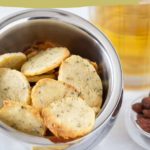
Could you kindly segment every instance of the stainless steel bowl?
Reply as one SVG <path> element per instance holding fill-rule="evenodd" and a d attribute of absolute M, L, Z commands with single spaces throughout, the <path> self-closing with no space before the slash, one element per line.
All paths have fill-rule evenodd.
<path fill-rule="evenodd" d="M 52 9 L 38 9 L 30 10 L 30 9 L 12 15 L 4 19 L 0 23 L 0 54 L 8 52 L 22 51 L 26 48 L 36 40 L 49 40 L 62 46 L 68 47 L 72 54 L 78 54 L 84 57 L 97 62 L 101 70 L 100 74 L 99 74 L 102 79 L 103 87 L 103 95 L 104 103 L 103 101 L 102 112 L 98 116 L 96 120 L 96 124 L 93 131 L 87 135 L 77 140 L 71 141 L 62 145 L 69 145 L 69 149 L 86 149 L 86 150 L 90 149 L 103 139 L 113 125 L 118 112 L 121 105 L 123 92 L 122 73 L 120 63 L 117 55 L 113 47 L 110 42 L 101 31 L 100 31 L 91 24 L 85 20 L 73 14 L 64 11 Z M 15 130 L 2 123 L 0 125 L 0 131 L 4 133 L 17 138 L 23 141 L 34 144 L 47 145 L 58 145 L 63 143 L 56 144 L 45 138 L 28 135 Z"/>

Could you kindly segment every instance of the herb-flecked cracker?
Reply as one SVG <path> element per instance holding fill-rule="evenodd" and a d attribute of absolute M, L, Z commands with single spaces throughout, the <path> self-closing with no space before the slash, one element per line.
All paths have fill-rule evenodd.
<path fill-rule="evenodd" d="M 70 54 L 69 50 L 67 48 L 63 47 L 54 47 L 56 48 L 51 48 L 44 51 L 41 51 L 36 55 L 30 58 L 29 59 L 28 61 L 24 63 L 21 69 L 21 70 L 26 76 L 30 76 L 39 75 L 47 72 L 53 70 L 53 69 L 58 67 L 64 59 L 68 57 Z"/>
<path fill-rule="evenodd" d="M 45 74 L 33 76 L 26 76 L 29 82 L 37 82 L 42 79 L 47 78 L 56 79 L 56 75 L 53 73 L 49 74 Z"/>
<path fill-rule="evenodd" d="M 51 103 L 49 107 L 43 109 L 42 111 L 42 115 L 44 119 L 44 122 L 47 128 L 57 137 L 63 138 L 66 139 L 72 139 L 85 135 L 91 131 L 94 127 L 95 121 L 95 113 L 92 108 L 87 105 L 82 99 L 78 97 L 78 98 L 71 97 L 67 97 L 63 99 L 62 100 Z"/>
<path fill-rule="evenodd" d="M 2 105 L 4 100 L 9 99 L 9 100 L 20 101 L 24 103 L 30 103 L 30 87 L 29 83 L 24 75 L 20 72 L 16 70 L 14 70 L 7 68 L 0 68 L 0 108 Z"/>
<path fill-rule="evenodd" d="M 2 55 L 0 55 L 0 68 L 8 68 L 15 69 L 19 70 L 23 64 L 26 60 L 27 59 L 25 54 L 21 53 L 22 52 L 19 52 L 15 53 L 6 53 Z"/>
<path fill-rule="evenodd" d="M 0 120 L 12 127 L 23 132 L 34 135 L 39 136 L 43 136 L 45 133 L 46 128 L 43 122 L 43 120 L 40 115 L 39 111 L 29 105 L 20 103 L 21 102 L 12 101 L 8 100 L 10 101 L 4 101 L 4 105 L 0 110 Z"/>
<path fill-rule="evenodd" d="M 77 91 L 81 92 L 81 97 L 85 100 L 88 105 L 94 109 L 97 114 L 99 112 L 102 102 L 102 83 L 100 78 L 92 64 L 86 59 L 83 58 L 77 55 L 72 55 L 63 62 L 60 67 L 59 72 L 58 80 L 66 83 L 71 85 L 77 89 Z"/>
<path fill-rule="evenodd" d="M 79 92 L 78 92 L 71 86 L 63 82 L 48 78 L 43 79 L 39 80 L 33 88 L 31 93 L 32 105 L 35 107 L 40 109 L 48 106 L 53 102 L 69 96 L 73 97 L 77 97 L 79 96 Z"/>

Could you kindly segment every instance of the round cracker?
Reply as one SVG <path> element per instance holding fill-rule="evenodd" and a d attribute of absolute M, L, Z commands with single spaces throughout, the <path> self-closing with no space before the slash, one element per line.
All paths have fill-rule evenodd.
<path fill-rule="evenodd" d="M 16 53 L 8 53 L 1 55 L 0 56 L 0 68 L 8 68 L 15 69 L 19 70 L 23 64 L 26 60 L 27 59 L 25 54 L 24 54 L 20 52 Z"/>
<path fill-rule="evenodd" d="M 99 111 L 102 103 L 102 83 L 100 78 L 92 64 L 88 61 L 88 60 L 76 55 L 72 55 L 72 56 L 68 58 L 62 63 L 60 67 L 59 72 L 58 80 L 66 83 L 69 84 L 77 89 L 77 91 L 81 92 L 81 95 L 82 97 L 91 108 L 92 106 L 96 113 Z"/>
<path fill-rule="evenodd" d="M 10 99 L 10 100 L 19 101 L 26 103 L 29 103 L 30 101 L 30 87 L 29 83 L 24 75 L 20 72 L 16 70 L 14 70 L 7 68 L 0 68 L 0 107 L 2 106 L 3 100 Z"/>
<path fill-rule="evenodd" d="M 36 83 L 36 84 L 33 88 L 31 93 L 32 105 L 37 108 L 40 109 L 49 106 L 50 104 L 51 103 L 55 101 L 60 100 L 65 97 L 71 96 L 74 97 L 78 97 L 79 95 L 79 93 L 71 86 L 64 83 L 63 82 L 48 78 L 44 79 L 42 79 Z"/>
<path fill-rule="evenodd" d="M 68 57 L 70 54 L 69 50 L 67 48 L 61 47 L 56 47 L 54 48 L 48 49 L 44 51 L 40 51 L 38 54 L 32 57 L 26 62 L 24 64 L 21 69 L 21 70 L 26 76 L 30 76 L 39 75 L 47 72 L 53 70 L 53 69 L 58 67 L 64 59 Z"/>
<path fill-rule="evenodd" d="M 42 115 L 44 119 L 44 122 L 46 126 L 55 136 L 66 139 L 72 139 L 85 135 L 90 132 L 93 128 L 95 123 L 95 114 L 92 108 L 91 108 L 80 98 L 67 97 L 63 99 L 62 100 L 51 103 L 49 107 L 43 109 L 42 111 Z"/>
<path fill-rule="evenodd" d="M 42 79 L 47 78 L 56 79 L 56 75 L 53 73 L 51 74 L 46 74 L 34 76 L 26 76 L 29 82 L 37 82 Z"/>
<path fill-rule="evenodd" d="M 30 134 L 39 136 L 43 136 L 45 133 L 46 128 L 44 124 L 43 120 L 40 115 L 39 111 L 29 105 L 24 104 L 14 101 L 10 101 L 4 101 L 4 105 L 0 110 L 0 120 L 12 127 L 23 132 Z"/>

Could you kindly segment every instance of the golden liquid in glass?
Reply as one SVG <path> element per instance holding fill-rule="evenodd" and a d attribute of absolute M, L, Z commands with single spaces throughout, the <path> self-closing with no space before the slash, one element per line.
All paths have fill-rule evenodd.
<path fill-rule="evenodd" d="M 125 83 L 127 86 L 127 84 L 135 86 L 150 86 L 150 5 L 139 5 L 135 6 L 107 6 L 97 7 L 93 9 L 92 8 L 91 15 L 92 21 L 103 31 L 110 40 L 114 46 L 119 55 L 122 65 L 122 66 L 125 76 L 131 77 L 133 80 L 125 81 L 129 83 Z M 137 80 L 134 80 L 136 78 L 137 76 Z M 138 82 L 136 83 L 133 82 Z"/>

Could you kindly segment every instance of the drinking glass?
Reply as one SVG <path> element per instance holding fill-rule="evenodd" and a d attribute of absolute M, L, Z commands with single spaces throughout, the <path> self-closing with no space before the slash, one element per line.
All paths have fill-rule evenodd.
<path fill-rule="evenodd" d="M 100 29 L 102 30 L 112 43 L 116 50 L 120 58 L 122 65 L 122 67 L 124 74 L 125 87 L 128 88 L 136 89 L 143 88 L 150 88 L 150 4 L 147 4 L 143 3 L 145 4 L 131 5 L 122 5 L 108 6 L 104 6 L 94 7 L 90 9 L 90 18 L 93 23 Z"/>

